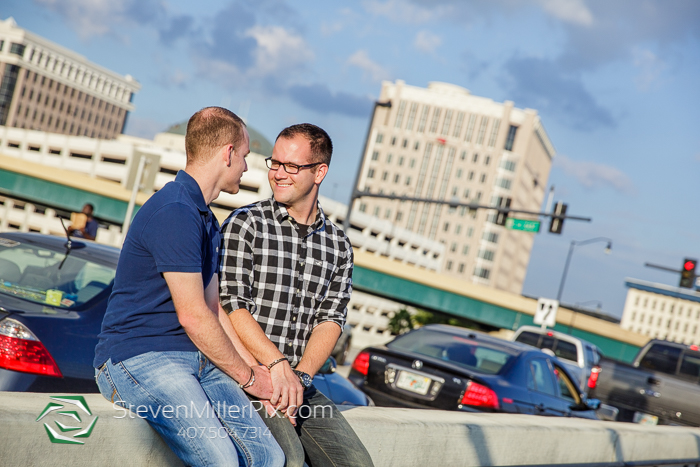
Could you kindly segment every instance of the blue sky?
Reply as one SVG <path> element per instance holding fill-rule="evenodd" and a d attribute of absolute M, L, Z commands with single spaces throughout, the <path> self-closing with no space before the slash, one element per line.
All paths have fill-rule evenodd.
<path fill-rule="evenodd" d="M 591 223 L 566 221 L 563 235 L 537 234 L 523 293 L 555 298 L 570 242 L 602 236 L 613 239 L 612 254 L 604 255 L 604 242 L 576 247 L 563 296 L 564 303 L 581 303 L 620 316 L 626 295 L 625 276 L 677 285 L 677 275 L 644 267 L 645 262 L 680 268 L 683 257 L 700 258 L 700 221 L 696 205 L 700 175 L 700 2 L 693 0 L 434 0 L 292 1 L 51 0 L 3 0 L 0 17 L 13 16 L 20 25 L 121 74 L 131 74 L 142 84 L 126 133 L 149 137 L 208 105 L 223 105 L 247 117 L 250 124 L 272 140 L 284 126 L 303 121 L 314 122 L 329 131 L 337 149 L 321 194 L 347 202 L 364 141 L 372 102 L 378 96 L 381 81 L 401 79 L 412 85 L 425 86 L 432 80 L 453 83 L 496 101 L 513 100 L 518 108 L 536 108 L 557 151 L 548 185 L 555 185 L 555 199 L 566 202 L 572 215 L 592 217 Z"/>

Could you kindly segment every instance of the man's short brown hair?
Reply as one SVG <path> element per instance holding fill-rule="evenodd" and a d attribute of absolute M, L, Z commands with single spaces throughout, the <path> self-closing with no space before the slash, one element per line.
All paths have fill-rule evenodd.
<path fill-rule="evenodd" d="M 290 126 L 281 131 L 276 140 L 281 138 L 290 139 L 298 135 L 304 136 L 310 142 L 311 156 L 314 162 L 320 162 L 330 166 L 333 149 L 332 141 L 327 132 L 315 125 L 307 123 L 303 123 Z"/>
<path fill-rule="evenodd" d="M 187 163 L 202 162 L 208 161 L 216 150 L 227 144 L 232 144 L 236 148 L 243 143 L 245 124 L 242 119 L 232 112 L 224 108 L 218 107 L 208 107 L 200 110 L 189 119 L 185 139 Z"/>

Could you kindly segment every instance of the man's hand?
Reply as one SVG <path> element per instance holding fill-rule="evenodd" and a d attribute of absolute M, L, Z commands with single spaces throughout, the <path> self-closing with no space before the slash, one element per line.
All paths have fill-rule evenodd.
<path fill-rule="evenodd" d="M 272 395 L 269 402 L 279 410 L 286 413 L 289 407 L 293 413 L 287 413 L 288 416 L 294 416 L 297 409 L 303 404 L 303 395 L 304 389 L 298 377 L 292 370 L 290 365 L 286 360 L 272 367 L 271 371 L 272 387 Z"/>
<path fill-rule="evenodd" d="M 266 367 L 257 365 L 252 367 L 255 377 L 255 382 L 249 387 L 244 389 L 244 391 L 260 399 L 269 399 L 273 393 L 273 386 L 270 375 L 270 371 Z M 242 382 L 244 385 L 246 382 Z"/>

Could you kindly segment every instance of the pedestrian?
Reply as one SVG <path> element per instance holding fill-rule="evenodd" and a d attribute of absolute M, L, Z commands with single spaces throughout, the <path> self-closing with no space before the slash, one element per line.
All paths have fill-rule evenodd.
<path fill-rule="evenodd" d="M 208 205 L 222 192 L 238 193 L 242 174 L 247 170 L 246 157 L 249 152 L 249 136 L 244 122 L 229 110 L 210 106 L 194 114 L 188 122 L 186 136 L 187 167 L 147 201 L 137 213 L 125 239 L 94 359 L 97 383 L 103 396 L 115 404 L 130 409 L 149 423 L 186 465 L 229 465 L 282 466 L 285 457 L 243 391 L 261 399 L 273 396 L 269 370 L 258 365 L 250 366 L 237 354 L 227 329 L 231 326 L 218 304 L 218 251 L 220 244 L 220 227 Z"/>
<path fill-rule="evenodd" d="M 83 207 L 81 213 L 76 217 L 76 221 L 68 229 L 68 234 L 73 236 L 90 240 L 95 240 L 99 225 L 93 216 L 95 206 L 90 203 L 86 203 Z"/>
<path fill-rule="evenodd" d="M 271 372 L 273 393 L 262 409 L 258 403 L 259 412 L 284 451 L 288 466 L 303 466 L 305 459 L 312 466 L 372 466 L 372 461 L 363 444 L 334 404 L 313 386 L 312 379 L 330 355 L 345 322 L 352 288 L 353 251 L 347 236 L 327 218 L 318 201 L 319 188 L 328 171 L 332 153 L 332 141 L 325 131 L 313 124 L 299 124 L 284 129 L 277 138 L 270 158 L 266 159 L 273 197 L 233 211 L 222 227 L 220 300 L 242 342 L 255 358 Z"/>

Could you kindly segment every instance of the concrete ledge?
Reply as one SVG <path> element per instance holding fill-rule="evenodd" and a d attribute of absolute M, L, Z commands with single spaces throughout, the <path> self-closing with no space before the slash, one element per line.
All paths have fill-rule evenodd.
<path fill-rule="evenodd" d="M 700 429 L 677 427 L 653 427 L 619 423 L 519 415 L 479 414 L 437 411 L 362 407 L 345 410 L 344 414 L 368 449 L 376 466 L 461 465 L 485 466 L 502 465 L 555 465 L 578 464 L 600 465 L 651 464 L 656 462 L 700 460 Z M 95 415 L 99 417 L 89 438 L 82 438 L 84 445 L 56 444 L 51 442 L 43 424 L 49 417 L 37 422 L 37 418 L 52 401 L 49 394 L 13 393 L 3 392 L 0 398 L 0 464 L 10 466 L 48 466 L 61 465 L 84 466 L 180 466 L 180 462 L 147 423 L 138 418 L 114 418 L 124 415 L 99 395 L 83 396 L 93 414 L 83 417 L 83 429 Z M 66 410 L 75 410 L 75 406 L 66 405 Z"/>

